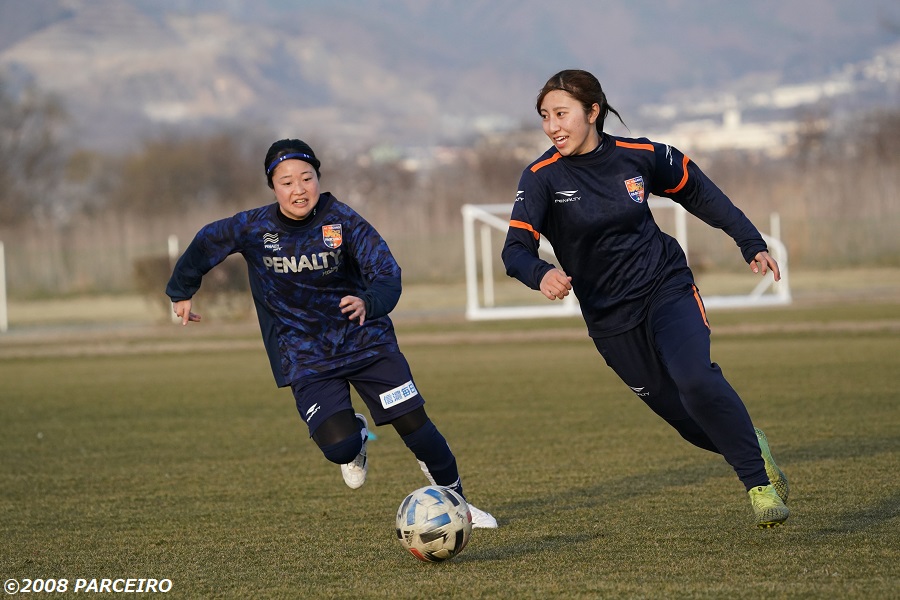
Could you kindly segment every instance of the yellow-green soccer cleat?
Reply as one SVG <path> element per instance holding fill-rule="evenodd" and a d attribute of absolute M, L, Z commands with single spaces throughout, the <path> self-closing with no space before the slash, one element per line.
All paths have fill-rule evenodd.
<path fill-rule="evenodd" d="M 770 528 L 775 527 L 783 523 L 789 516 L 789 510 L 784 503 L 772 485 L 752 487 L 748 492 L 753 509 L 757 519 L 757 526 L 760 528 Z"/>
<path fill-rule="evenodd" d="M 776 464 L 768 444 L 766 436 L 762 430 L 755 428 L 756 435 L 758 440 L 761 451 L 761 455 L 765 464 L 765 469 L 770 482 L 784 503 L 787 503 L 789 494 L 789 485 L 787 477 L 781 469 Z"/>

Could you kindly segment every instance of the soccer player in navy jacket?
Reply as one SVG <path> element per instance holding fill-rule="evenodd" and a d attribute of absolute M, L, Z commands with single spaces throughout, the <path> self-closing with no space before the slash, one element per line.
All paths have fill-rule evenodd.
<path fill-rule="evenodd" d="M 564 298 L 574 289 L 590 335 L 602 357 L 635 394 L 693 445 L 722 454 L 747 489 L 759 528 L 781 525 L 787 518 L 788 480 L 772 458 L 764 433 L 754 427 L 742 401 L 710 357 L 709 323 L 685 255 L 676 240 L 659 230 L 646 201 L 650 193 L 673 199 L 694 215 L 731 236 L 754 273 L 772 272 L 778 281 L 779 269 L 757 229 L 696 165 L 674 147 L 641 139 L 620 138 L 603 133 L 603 123 L 610 112 L 621 118 L 609 104 L 598 80 L 585 70 L 565 70 L 551 77 L 538 95 L 536 107 L 553 147 L 525 169 L 521 177 L 502 256 L 508 274 L 552 300 Z M 551 243 L 561 266 L 557 267 L 537 257 L 541 234 Z"/>
<path fill-rule="evenodd" d="M 265 175 L 277 201 L 203 226 L 176 264 L 166 292 L 184 326 L 201 318 L 190 310 L 204 275 L 231 254 L 240 253 L 247 263 L 251 290 L 264 343 L 277 385 L 292 388 L 298 410 L 308 427 L 310 435 L 329 461 L 339 464 L 347 486 L 357 489 L 366 481 L 368 424 L 364 414 L 354 412 L 350 394 L 351 383 L 365 402 L 376 425 L 391 424 L 415 456 L 429 481 L 463 493 L 456 461 L 446 441 L 424 411 L 424 401 L 413 380 L 408 363 L 400 351 L 389 314 L 401 295 L 401 270 L 381 236 L 363 217 L 328 193 L 319 191 L 320 162 L 310 146 L 298 139 L 275 141 L 264 159 Z M 498 526 L 493 516 L 470 505 L 474 527 L 491 528 Z"/>

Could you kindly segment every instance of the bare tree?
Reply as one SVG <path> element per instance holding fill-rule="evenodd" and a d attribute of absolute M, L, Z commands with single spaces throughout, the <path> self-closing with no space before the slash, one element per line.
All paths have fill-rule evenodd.
<path fill-rule="evenodd" d="M 207 136 L 186 137 L 167 133 L 145 142 L 141 150 L 127 157 L 121 167 L 121 181 L 113 196 L 113 204 L 126 212 L 137 214 L 174 214 L 185 209 L 217 205 L 236 210 L 257 204 L 254 200 L 259 197 L 261 185 L 265 185 L 260 158 L 263 154 L 266 145 L 258 140 L 261 136 L 236 130 Z"/>
<path fill-rule="evenodd" d="M 8 224 L 18 222 L 30 216 L 52 216 L 53 209 L 60 209 L 54 194 L 58 187 L 62 176 L 59 166 L 64 153 L 59 141 L 61 128 L 67 120 L 67 115 L 59 100 L 32 87 L 28 87 L 18 93 L 0 79 L 0 220 Z"/>

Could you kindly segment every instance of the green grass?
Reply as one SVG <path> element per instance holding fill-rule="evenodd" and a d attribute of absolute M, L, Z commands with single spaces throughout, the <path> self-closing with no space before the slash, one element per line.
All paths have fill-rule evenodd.
<path fill-rule="evenodd" d="M 900 463 L 900 339 L 895 329 L 817 331 L 816 323 L 854 320 L 896 322 L 897 305 L 864 307 L 822 306 L 712 315 L 726 332 L 714 337 L 713 356 L 742 397 L 791 480 L 791 517 L 784 528 L 757 530 L 743 487 L 721 458 L 688 445 L 638 401 L 604 364 L 587 338 L 559 340 L 544 336 L 548 327 L 579 327 L 570 321 L 526 323 L 534 337 L 511 342 L 478 340 L 477 332 L 527 329 L 521 322 L 452 325 L 473 335 L 472 344 L 404 343 L 404 336 L 421 341 L 440 328 L 423 323 L 400 328 L 401 343 L 432 416 L 456 452 L 470 501 L 498 517 L 500 530 L 476 530 L 466 551 L 447 564 L 422 564 L 403 552 L 393 534 L 393 514 L 406 493 L 426 483 L 414 459 L 390 427 L 377 428 L 370 450 L 369 482 L 353 492 L 309 440 L 288 390 L 275 389 L 263 351 L 241 344 L 234 350 L 155 353 L 150 339 L 145 351 L 115 355 L 36 355 L 0 359 L 0 578 L 169 578 L 174 585 L 167 596 L 191 598 L 573 598 L 900 597 L 900 485 L 896 476 Z M 742 323 L 811 323 L 801 332 L 741 333 L 728 327 Z"/>

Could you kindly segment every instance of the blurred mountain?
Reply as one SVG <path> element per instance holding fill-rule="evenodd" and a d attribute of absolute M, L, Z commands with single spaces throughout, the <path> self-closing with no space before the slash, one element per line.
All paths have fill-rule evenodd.
<path fill-rule="evenodd" d="M 14 90 L 33 84 L 62 98 L 72 116 L 80 145 L 118 150 L 161 128 L 254 127 L 280 135 L 300 136 L 346 150 L 379 145 L 423 146 L 463 142 L 476 134 L 539 126 L 532 102 L 546 78 L 562 68 L 584 68 L 594 72 L 635 136 L 644 128 L 665 129 L 681 119 L 738 108 L 748 115 L 771 109 L 783 111 L 830 99 L 849 107 L 898 106 L 900 6 L 893 0 L 761 0 L 746 3 L 711 0 L 563 0 L 554 4 L 532 0 L 306 0 L 302 2 L 233 0 L 13 0 L 0 3 L 0 77 Z M 792 89 L 795 102 L 780 102 L 777 90 Z M 834 92 L 798 93 L 805 86 Z"/>

